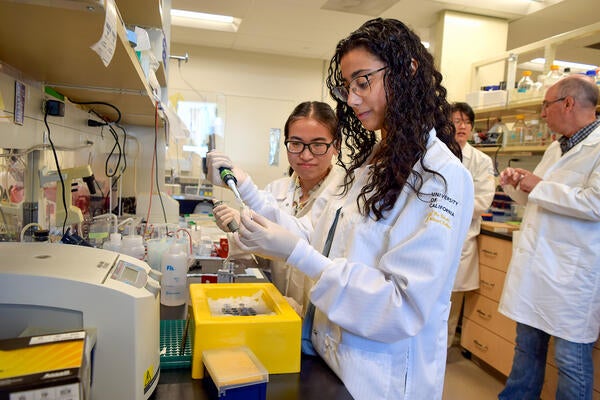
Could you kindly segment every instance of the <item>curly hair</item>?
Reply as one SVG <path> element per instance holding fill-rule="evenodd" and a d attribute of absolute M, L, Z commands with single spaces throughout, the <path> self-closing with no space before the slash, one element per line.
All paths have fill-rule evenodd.
<path fill-rule="evenodd" d="M 362 188 L 357 200 L 359 209 L 363 215 L 373 214 L 376 220 L 384 218 L 385 212 L 392 209 L 401 191 L 407 186 L 422 199 L 427 194 L 420 192 L 425 178 L 413 168 L 418 160 L 425 172 L 440 176 L 445 181 L 444 177 L 424 165 L 428 132 L 434 128 L 438 137 L 457 157 L 461 158 L 461 149 L 454 137 L 455 132 L 450 117 L 450 106 L 446 99 L 447 90 L 441 85 L 442 75 L 435 67 L 432 55 L 423 46 L 419 37 L 399 20 L 378 18 L 365 22 L 361 27 L 339 42 L 328 69 L 327 86 L 334 99 L 333 88 L 344 84 L 340 64 L 342 57 L 352 50 L 362 48 L 379 58 L 387 66 L 383 76 L 387 105 L 382 128 L 386 133 L 373 157 L 373 161 L 368 183 Z M 344 166 L 340 154 L 337 162 L 347 170 L 342 193 L 347 193 L 354 180 L 354 171 L 362 165 L 371 154 L 377 141 L 375 133 L 364 128 L 349 105 L 336 98 L 337 104 L 338 129 L 344 138 L 350 162 Z"/>

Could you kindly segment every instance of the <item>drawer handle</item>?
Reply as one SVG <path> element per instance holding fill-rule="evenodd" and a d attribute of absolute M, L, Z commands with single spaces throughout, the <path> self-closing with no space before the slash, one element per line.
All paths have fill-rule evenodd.
<path fill-rule="evenodd" d="M 487 255 L 495 257 L 499 254 L 496 252 L 485 249 L 481 249 L 483 250 L 481 251 Z"/>
<path fill-rule="evenodd" d="M 487 313 L 486 313 L 480 309 L 477 309 L 476 311 L 481 318 L 484 319 L 488 320 L 491 319 L 492 315 Z"/>
<path fill-rule="evenodd" d="M 474 343 L 480 351 L 487 352 L 489 346 L 483 345 L 476 340 L 473 340 Z"/>
<path fill-rule="evenodd" d="M 495 283 L 486 281 L 482 279 L 480 279 L 480 283 L 484 286 L 486 286 L 492 289 L 495 287 Z"/>

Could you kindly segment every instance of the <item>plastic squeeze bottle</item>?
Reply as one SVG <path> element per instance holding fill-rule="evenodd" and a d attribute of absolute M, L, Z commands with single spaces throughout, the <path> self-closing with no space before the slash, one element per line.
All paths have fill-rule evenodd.
<path fill-rule="evenodd" d="M 187 299 L 187 284 L 188 258 L 184 250 L 182 245 L 178 243 L 174 243 L 162 256 L 161 267 L 162 276 L 161 287 L 161 304 L 168 306 L 176 306 L 184 304 Z"/>

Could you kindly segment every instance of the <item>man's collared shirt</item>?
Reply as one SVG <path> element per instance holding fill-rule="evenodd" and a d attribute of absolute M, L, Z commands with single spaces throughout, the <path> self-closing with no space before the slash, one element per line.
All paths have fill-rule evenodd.
<path fill-rule="evenodd" d="M 563 136 L 559 139 L 562 155 L 564 154 L 586 138 L 594 129 L 600 125 L 600 118 L 585 127 L 581 129 L 569 138 Z"/>

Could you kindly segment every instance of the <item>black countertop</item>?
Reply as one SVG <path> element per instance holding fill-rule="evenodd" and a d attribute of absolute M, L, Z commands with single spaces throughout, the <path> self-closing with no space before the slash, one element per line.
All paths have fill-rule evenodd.
<path fill-rule="evenodd" d="M 508 233 L 496 232 L 488 230 L 482 228 L 480 232 L 480 234 L 481 234 L 494 237 L 505 240 L 512 241 L 512 233 Z"/>
<path fill-rule="evenodd" d="M 352 400 L 352 397 L 339 379 L 320 357 L 306 356 L 301 357 L 301 368 L 300 373 L 281 374 L 270 374 L 267 386 L 267 400 L 297 400 L 316 399 L 339 400 Z M 153 394 L 148 400 L 210 400 L 208 393 L 203 384 L 203 380 L 192 379 L 190 367 L 186 369 L 168 369 L 162 370 L 158 384 Z M 161 305 L 161 319 L 186 319 L 187 305 L 171 307 Z"/>
<path fill-rule="evenodd" d="M 339 400 L 352 400 L 351 396 L 338 378 L 319 357 L 303 356 L 301 360 L 301 372 L 292 374 L 269 374 L 266 399 L 271 400 L 297 400 L 316 399 Z M 169 370 L 161 370 L 161 375 L 157 387 L 149 400 L 209 400 L 210 398 L 202 380 L 191 379 L 191 369 L 173 369 Z"/>

